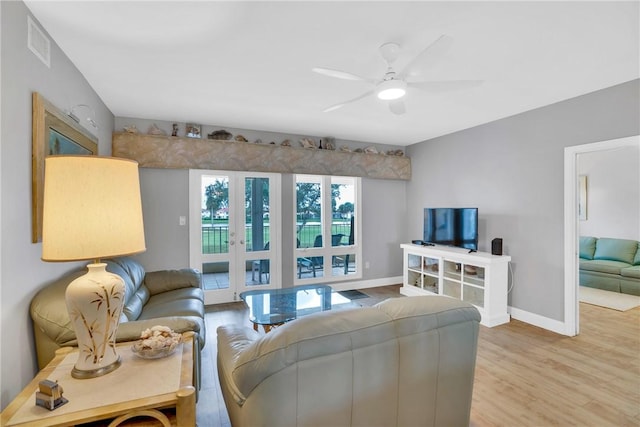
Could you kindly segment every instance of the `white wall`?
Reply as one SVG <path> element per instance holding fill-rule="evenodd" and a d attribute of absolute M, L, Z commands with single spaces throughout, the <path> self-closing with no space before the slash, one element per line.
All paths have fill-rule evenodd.
<path fill-rule="evenodd" d="M 413 176 L 408 185 L 407 195 L 408 235 L 421 236 L 423 208 L 431 206 L 470 206 L 479 208 L 479 250 L 490 251 L 490 241 L 496 237 L 503 237 L 505 252 L 511 256 L 515 283 L 508 300 L 513 308 L 561 322 L 564 318 L 564 208 L 564 147 L 602 141 L 640 134 L 640 99 L 640 79 L 626 83 L 459 132 L 410 146 L 407 153 L 412 159 Z"/>
<path fill-rule="evenodd" d="M 578 156 L 578 174 L 587 176 L 587 219 L 579 222 L 580 235 L 588 236 L 618 238 L 634 240 L 640 240 L 640 143 L 637 146 L 592 153 L 583 153 Z"/>
<path fill-rule="evenodd" d="M 0 85 L 2 89 L 1 98 L 0 160 L 1 212 L 0 244 L 3 249 L 0 255 L 0 372 L 1 385 L 0 407 L 4 408 L 37 372 L 29 311 L 29 305 L 32 297 L 41 287 L 83 263 L 46 263 L 41 261 L 41 244 L 31 244 L 31 98 L 33 90 L 39 92 L 60 109 L 68 109 L 77 104 L 88 104 L 94 108 L 100 129 L 97 133 L 99 140 L 99 153 L 105 155 L 111 154 L 111 133 L 113 126 L 113 116 L 86 81 L 55 43 L 51 43 L 51 68 L 47 68 L 27 47 L 27 18 L 28 10 L 24 3 L 17 1 L 1 1 L 0 5 L 1 61 Z"/>

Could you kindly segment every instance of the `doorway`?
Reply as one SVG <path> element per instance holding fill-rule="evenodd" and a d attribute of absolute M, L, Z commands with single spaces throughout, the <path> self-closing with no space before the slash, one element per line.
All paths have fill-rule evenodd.
<path fill-rule="evenodd" d="M 280 174 L 199 170 L 189 170 L 189 200 L 190 266 L 202 272 L 205 304 L 213 304 L 237 301 L 241 292 L 257 288 L 266 289 L 280 287 L 280 261 Z"/>
<path fill-rule="evenodd" d="M 578 155 L 582 154 L 640 145 L 640 135 L 576 146 L 566 147 L 564 157 L 564 251 L 565 276 L 564 281 L 564 319 L 565 335 L 574 336 L 579 333 L 579 306 L 578 293 L 579 287 L 578 273 L 579 233 L 578 222 L 579 214 L 578 210 L 579 196 Z"/>

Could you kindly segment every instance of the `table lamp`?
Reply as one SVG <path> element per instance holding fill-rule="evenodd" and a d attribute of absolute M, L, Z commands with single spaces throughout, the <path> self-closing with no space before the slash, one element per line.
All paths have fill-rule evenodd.
<path fill-rule="evenodd" d="M 45 159 L 42 256 L 43 261 L 64 261 L 95 260 L 88 267 L 88 273 L 76 279 L 68 285 L 65 295 L 67 308 L 77 339 L 79 355 L 71 374 L 75 378 L 92 378 L 106 374 L 118 368 L 122 361 L 115 348 L 116 333 L 125 298 L 124 280 L 119 276 L 106 271 L 106 263 L 101 263 L 100 258 L 123 256 L 144 252 L 145 246 L 138 168 L 137 162 L 118 158 L 92 156 L 50 156 Z"/>

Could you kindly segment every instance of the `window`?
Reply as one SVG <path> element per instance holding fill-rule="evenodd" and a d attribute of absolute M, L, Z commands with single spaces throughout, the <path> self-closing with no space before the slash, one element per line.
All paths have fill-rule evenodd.
<path fill-rule="evenodd" d="M 307 175 L 295 175 L 295 225 L 296 247 L 295 253 L 296 283 L 325 282 L 354 279 L 362 277 L 360 262 L 361 256 L 360 232 L 361 228 L 360 197 L 361 179 L 356 177 L 346 177 Z"/>

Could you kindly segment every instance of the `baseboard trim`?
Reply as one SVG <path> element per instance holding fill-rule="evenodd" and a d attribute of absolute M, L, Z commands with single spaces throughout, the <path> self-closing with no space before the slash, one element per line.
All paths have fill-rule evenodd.
<path fill-rule="evenodd" d="M 567 331 L 567 327 L 564 322 L 552 319 L 533 313 L 509 306 L 508 310 L 512 318 L 559 334 L 563 335 L 572 336 Z"/>

